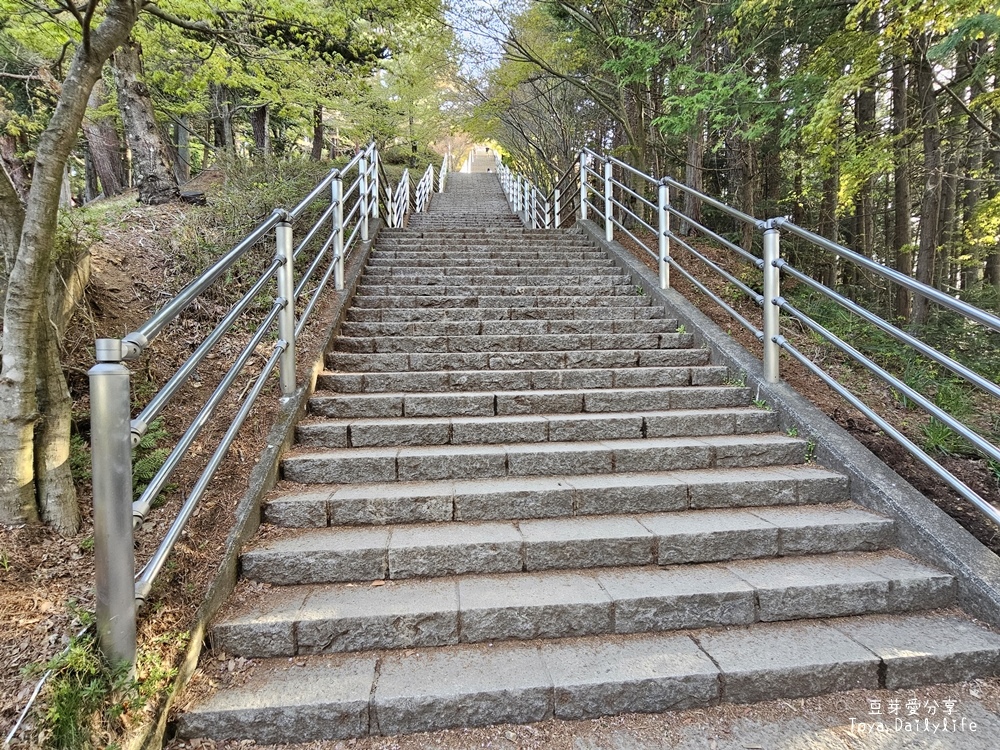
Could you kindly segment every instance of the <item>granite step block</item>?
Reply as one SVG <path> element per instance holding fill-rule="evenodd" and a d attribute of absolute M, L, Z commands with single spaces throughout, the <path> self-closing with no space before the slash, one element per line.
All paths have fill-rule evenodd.
<path fill-rule="evenodd" d="M 296 662 L 269 660 L 261 662 L 244 685 L 215 693 L 178 717 L 178 735 L 183 738 L 247 738 L 263 744 L 335 739 L 372 734 L 396 734 L 506 722 L 530 722 L 548 718 L 581 719 L 630 712 L 659 712 L 731 703 L 798 698 L 856 689 L 872 691 L 952 681 L 989 678 L 1000 674 L 1000 636 L 961 613 L 946 610 L 926 613 L 756 624 L 722 631 L 716 630 L 459 645 L 413 651 L 302 657 Z"/>
<path fill-rule="evenodd" d="M 730 468 L 795 464 L 804 462 L 806 446 L 804 441 L 782 435 L 763 434 L 757 435 L 686 437 L 566 442 L 355 448 L 297 451 L 287 456 L 282 463 L 283 478 L 302 484 L 334 483 L 355 484 L 376 481 L 395 482 L 576 474 L 634 473 L 692 469 Z"/>
<path fill-rule="evenodd" d="M 784 466 L 737 469 L 609 474 L 477 480 L 363 484 L 276 490 L 264 505 L 265 521 L 284 527 L 322 527 L 330 525 L 369 525 L 568 517 L 607 514 L 663 512 L 705 508 L 765 507 L 839 503 L 849 499 L 848 484 L 844 476 L 813 466 Z"/>
<path fill-rule="evenodd" d="M 500 574 L 474 574 L 428 579 L 407 579 L 370 585 L 335 584 L 274 587 L 267 597 L 238 608 L 212 628 L 214 648 L 253 658 L 274 656 L 425 647 L 449 644 L 620 633 L 651 632 L 725 626 L 745 626 L 758 622 L 895 613 L 953 606 L 955 594 L 952 577 L 895 552 L 883 551 L 674 566 L 583 569 Z M 775 603 L 794 605 L 778 610 Z"/>
<path fill-rule="evenodd" d="M 297 428 L 297 443 L 304 447 L 341 448 L 379 447 L 409 445 L 447 445 L 577 441 L 758 433 L 776 431 L 778 424 L 775 412 L 751 408 L 717 409 L 559 415 L 522 415 L 483 417 L 417 417 L 393 419 L 347 419 L 301 422 Z"/>
<path fill-rule="evenodd" d="M 347 321 L 370 322 L 430 322 L 475 321 L 479 322 L 509 320 L 568 320 L 581 319 L 605 321 L 633 321 L 665 318 L 663 308 L 651 306 L 612 308 L 513 308 L 371 308 L 365 309 L 353 307 L 347 313 Z"/>
<path fill-rule="evenodd" d="M 526 351 L 592 351 L 613 350 L 693 348 L 693 335 L 686 333 L 575 333 L 570 334 L 516 335 L 453 335 L 338 337 L 334 343 L 334 350 L 351 353 L 457 353 L 480 352 L 504 353 Z"/>
<path fill-rule="evenodd" d="M 321 373 L 317 379 L 317 392 L 321 397 L 325 392 L 342 393 L 428 392 L 444 392 L 490 390 L 513 390 L 662 387 L 678 387 L 692 385 L 722 386 L 728 375 L 727 367 L 707 366 L 689 367 L 666 367 L 542 370 L 491 370 L 390 372 L 358 373 Z M 707 362 L 707 352 L 703 352 L 703 361 Z"/>
<path fill-rule="evenodd" d="M 384 354 L 332 352 L 326 356 L 327 368 L 334 371 L 369 373 L 485 370 L 489 371 L 620 368 L 673 367 L 704 365 L 707 359 L 705 350 L 688 348 L 676 349 L 642 349 L 574 351 L 429 353 L 402 353 Z"/>
<path fill-rule="evenodd" d="M 586 319 L 553 320 L 547 319 L 525 320 L 485 320 L 367 323 L 348 321 L 342 327 L 340 335 L 349 338 L 399 336 L 409 337 L 418 336 L 512 336 L 556 334 L 591 334 L 596 331 L 608 334 L 640 334 L 676 332 L 676 320 L 664 318 L 644 320 L 608 320 Z"/>
<path fill-rule="evenodd" d="M 358 308 L 509 308 L 562 307 L 566 308 L 635 307 L 649 306 L 649 299 L 635 294 L 606 294 L 593 290 L 565 287 L 565 293 L 558 292 L 550 294 L 520 294 L 515 291 L 505 294 L 478 294 L 474 296 L 468 294 L 448 295 L 421 295 L 367 294 L 362 288 L 354 298 L 353 305 Z"/>
<path fill-rule="evenodd" d="M 632 515 L 587 516 L 532 520 L 401 525 L 397 527 L 337 527 L 318 529 L 269 541 L 247 550 L 242 557 L 242 571 L 245 578 L 278 585 L 349 582 L 447 576 L 471 573 L 508 573 L 557 569 L 661 565 L 883 549 L 893 543 L 893 522 L 853 507 L 806 507 L 762 510 L 696 511 Z"/>
<path fill-rule="evenodd" d="M 310 399 L 309 408 L 313 416 L 339 419 L 358 418 L 493 416 L 536 414 L 563 414 L 730 408 L 747 407 L 749 400 L 749 390 L 743 387 L 702 385 L 652 388 L 590 388 L 513 391 L 395 392 L 319 395 Z"/>

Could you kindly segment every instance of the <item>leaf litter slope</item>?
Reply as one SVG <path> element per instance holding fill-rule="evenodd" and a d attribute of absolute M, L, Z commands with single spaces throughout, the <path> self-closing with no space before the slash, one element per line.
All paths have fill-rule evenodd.
<path fill-rule="evenodd" d="M 194 207 L 178 202 L 153 207 L 136 205 L 134 192 L 87 206 L 75 217 L 69 230 L 91 246 L 91 282 L 63 341 L 63 360 L 74 401 L 74 465 L 83 520 L 80 533 L 65 539 L 41 527 L 0 527 L 0 669 L 0 726 L 5 736 L 36 685 L 44 664 L 60 652 L 81 626 L 81 617 L 94 610 L 94 579 L 92 501 L 86 445 L 89 435 L 88 369 L 93 365 L 93 342 L 97 336 L 122 336 L 140 325 L 195 274 L 236 241 L 274 208 L 303 195 L 330 166 L 304 163 L 289 177 L 289 168 L 265 164 L 257 171 L 246 167 L 206 172 L 185 188 L 206 191 L 209 207 Z M 277 412 L 277 378 L 272 378 L 166 565 L 139 620 L 140 678 L 157 670 L 163 687 L 186 642 L 187 634 L 215 571 L 238 504 Z M 228 309 L 240 284 L 273 258 L 273 247 L 260 249 L 258 261 L 238 270 L 216 291 L 199 300 L 159 337 L 139 361 L 132 364 L 133 413 L 163 384 Z M 171 481 L 171 487 L 136 534 L 135 553 L 138 566 L 150 557 L 225 431 L 226 415 L 232 415 L 271 348 L 261 345 L 223 406 L 223 414 L 205 427 Z M 250 324 L 237 324 L 235 339 L 222 344 L 201 365 L 163 413 L 163 427 L 170 438 L 160 446 L 169 448 L 192 420 L 251 334 Z M 325 342 L 319 341 L 331 311 L 321 302 L 298 343 L 301 379 Z M 245 188 L 277 183 L 273 172 L 286 172 L 282 192 L 241 200 Z M 16 739 L 14 747 L 36 744 L 39 728 L 31 718 Z M 124 725 L 108 728 L 105 743 L 126 732 L 143 717 L 141 712 L 126 715 Z"/>

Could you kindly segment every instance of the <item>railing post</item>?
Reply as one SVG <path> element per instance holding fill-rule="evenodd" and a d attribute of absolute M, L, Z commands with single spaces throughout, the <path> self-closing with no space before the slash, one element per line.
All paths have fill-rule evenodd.
<path fill-rule="evenodd" d="M 551 205 L 547 195 L 544 204 L 544 225 L 545 229 L 551 229 L 551 219 L 550 215 Z"/>
<path fill-rule="evenodd" d="M 287 343 L 279 361 L 279 377 L 282 396 L 287 397 L 293 395 L 296 387 L 295 336 L 294 255 L 291 224 L 285 219 L 276 225 L 276 249 L 278 257 L 282 259 L 283 265 L 278 268 L 277 279 L 279 296 L 285 299 L 285 305 L 279 314 L 278 325 L 280 338 Z"/>
<path fill-rule="evenodd" d="M 588 215 L 587 198 L 587 192 L 588 188 L 587 183 L 586 154 L 581 151 L 579 159 L 580 185 L 581 194 L 580 195 L 580 216 L 581 220 L 587 220 Z"/>
<path fill-rule="evenodd" d="M 537 189 L 533 183 L 530 186 L 530 205 L 531 225 L 532 229 L 538 229 L 538 216 L 537 218 L 538 202 Z"/>
<path fill-rule="evenodd" d="M 368 167 L 367 154 L 359 161 L 359 176 L 360 180 L 359 191 L 359 198 L 361 202 L 360 214 L 361 222 L 360 237 L 363 242 L 367 242 L 369 238 L 369 214 Z"/>
<path fill-rule="evenodd" d="M 133 549 L 130 372 L 122 363 L 122 342 L 117 339 L 96 339 L 96 365 L 89 370 L 91 420 L 92 487 L 94 512 L 94 542 L 96 593 L 96 619 L 100 648 L 109 662 L 135 664 L 136 644 L 135 562 Z"/>
<path fill-rule="evenodd" d="M 373 157 L 371 161 L 372 178 L 371 181 L 371 218 L 379 218 L 379 201 L 378 199 L 380 187 L 379 172 L 378 174 L 379 155 L 378 150 L 373 146 L 372 151 Z"/>
<path fill-rule="evenodd" d="M 669 234 L 670 229 L 669 198 L 669 188 L 665 181 L 661 181 L 658 186 L 658 247 L 659 281 L 661 289 L 667 289 L 670 285 L 668 257 L 670 253 Z"/>
<path fill-rule="evenodd" d="M 764 229 L 763 244 L 763 361 L 765 380 L 769 383 L 778 383 L 780 378 L 779 367 L 779 358 L 780 348 L 777 341 L 780 334 L 779 311 L 776 301 L 780 296 L 780 271 L 776 264 L 780 257 L 780 232 L 769 221 Z"/>
<path fill-rule="evenodd" d="M 608 242 L 613 241 L 613 205 L 612 201 L 613 195 L 613 166 L 611 160 L 607 159 L 604 166 L 604 192 L 605 214 L 605 235 Z"/>
<path fill-rule="evenodd" d="M 561 192 L 558 187 L 554 189 L 554 228 L 560 228 L 561 198 Z"/>
<path fill-rule="evenodd" d="M 343 183 L 341 174 L 338 172 L 331 184 L 331 197 L 334 207 L 332 219 L 335 236 L 333 247 L 333 257 L 336 264 L 334 272 L 335 290 L 344 290 L 344 261 L 343 254 L 344 250 L 343 203 Z"/>

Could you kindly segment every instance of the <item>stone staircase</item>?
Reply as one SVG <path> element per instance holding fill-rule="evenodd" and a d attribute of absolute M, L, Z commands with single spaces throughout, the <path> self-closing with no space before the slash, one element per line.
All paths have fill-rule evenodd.
<path fill-rule="evenodd" d="M 493 174 L 451 174 L 448 190 L 404 230 L 383 230 L 298 435 L 298 447 L 283 460 L 283 480 L 266 505 L 264 538 L 242 555 L 242 586 L 210 636 L 215 653 L 253 659 L 248 679 L 204 698 L 177 718 L 183 737 L 242 738 L 271 743 L 394 734 L 450 727 L 663 710 L 960 680 L 998 673 L 1000 638 L 956 609 L 953 578 L 894 549 L 894 523 L 852 505 L 847 479 L 808 461 L 805 442 L 777 431 L 776 414 L 761 407 L 681 329 L 578 233 L 525 230 L 508 209 Z"/>

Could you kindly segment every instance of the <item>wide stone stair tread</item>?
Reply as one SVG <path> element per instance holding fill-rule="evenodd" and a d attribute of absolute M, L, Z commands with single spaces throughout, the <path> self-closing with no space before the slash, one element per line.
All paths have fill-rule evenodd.
<path fill-rule="evenodd" d="M 565 320 L 584 319 L 602 322 L 659 319 L 664 318 L 663 308 L 644 305 L 626 307 L 576 308 L 539 306 L 535 307 L 510 307 L 474 308 L 470 307 L 434 308 L 351 308 L 347 315 L 347 321 L 384 322 L 486 321 L 513 320 Z"/>
<path fill-rule="evenodd" d="M 327 366 L 332 369 L 349 372 L 383 372 L 455 370 L 479 369 L 483 370 L 572 369 L 655 367 L 676 367 L 688 365 L 704 365 L 706 358 L 705 350 L 680 348 L 676 349 L 574 350 L 563 351 L 559 350 L 506 352 L 424 353 L 365 353 L 331 352 L 326 357 Z"/>
<path fill-rule="evenodd" d="M 778 425 L 777 414 L 769 411 L 746 407 L 708 410 L 637 411 L 571 414 L 567 415 L 513 415 L 480 417 L 415 417 L 356 419 L 318 419 L 298 424 L 297 443 L 304 447 L 340 448 L 406 445 L 448 445 L 597 440 L 763 433 L 776 430 Z"/>
<path fill-rule="evenodd" d="M 587 333 L 502 335 L 481 334 L 475 335 L 426 336 L 340 336 L 335 343 L 334 350 L 355 353 L 453 353 L 484 352 L 503 353 L 527 351 L 557 351 L 641 349 L 667 349 L 690 348 L 693 342 L 690 333 L 611 333 L 591 334 Z"/>
<path fill-rule="evenodd" d="M 645 514 L 555 518 L 498 522 L 458 522 L 388 526 L 321 528 L 271 540 L 247 550 L 242 557 L 243 577 L 272 584 L 285 585 L 447 576 L 469 573 L 506 573 L 557 569 L 681 564 L 736 559 L 883 549 L 893 543 L 893 522 L 852 506 L 801 506 L 757 509 L 709 510 Z"/>
<path fill-rule="evenodd" d="M 716 630 L 459 645 L 432 649 L 271 659 L 257 663 L 245 684 L 218 693 L 179 717 L 179 734 L 186 737 L 251 738 L 262 744 L 301 741 L 409 733 L 453 727 L 542 720 L 552 718 L 576 719 L 628 712 L 656 712 L 731 703 L 797 698 L 839 691 L 907 688 L 934 681 L 955 682 L 1000 670 L 1000 637 L 956 610 L 925 613 L 844 617 L 817 621 L 766 623 Z"/>
<path fill-rule="evenodd" d="M 213 646 L 228 653 L 254 657 L 423 647 L 504 640 L 663 631 L 876 613 L 893 613 L 953 606 L 956 591 L 952 577 L 893 550 L 782 557 L 669 566 L 611 567 L 378 581 L 378 585 L 341 584 L 273 586 L 267 596 L 222 618 L 212 629 Z"/>
<path fill-rule="evenodd" d="M 314 396 L 309 401 L 310 412 L 317 416 L 340 418 L 360 417 L 477 416 L 536 414 L 604 413 L 608 412 L 723 408 L 741 407 L 749 405 L 750 393 L 748 388 L 722 385 L 680 385 L 660 387 L 541 389 L 520 391 L 502 389 L 485 391 L 348 393 Z"/>
<path fill-rule="evenodd" d="M 686 469 L 702 469 L 796 464 L 804 461 L 807 448 L 805 440 L 776 434 L 752 434 L 590 441 L 562 441 L 523 443 L 454 445 L 440 446 L 431 445 L 330 449 L 296 449 L 283 460 L 283 477 L 289 481 L 301 483 L 353 483 L 373 481 L 410 481 L 566 474 L 622 473 Z"/>
<path fill-rule="evenodd" d="M 541 369 L 410 371 L 388 372 L 323 372 L 318 375 L 317 390 L 338 393 L 361 393 L 453 391 L 564 389 L 659 387 L 674 387 L 692 385 L 722 385 L 728 376 L 728 370 L 723 367 L 697 364 L 693 366 Z M 707 353 L 702 350 L 692 350 L 698 354 L 693 359 L 707 362 Z"/>
<path fill-rule="evenodd" d="M 517 307 L 643 307 L 649 304 L 648 299 L 634 295 L 618 294 L 605 294 L 599 289 L 589 291 L 583 288 L 568 289 L 566 294 L 531 295 L 518 293 L 513 287 L 505 293 L 500 291 L 502 287 L 493 287 L 494 294 L 476 296 L 460 293 L 453 295 L 436 295 L 424 294 L 416 295 L 368 294 L 362 289 L 354 296 L 354 303 L 358 308 L 381 307 L 403 308 L 408 307 L 479 308 Z"/>
<path fill-rule="evenodd" d="M 591 334 L 595 329 L 604 328 L 604 334 L 627 334 L 676 333 L 677 322 L 673 319 L 661 318 L 645 320 L 625 319 L 621 320 L 577 319 L 559 319 L 479 321 L 376 322 L 378 323 L 346 321 L 340 335 L 351 338 L 398 336 L 409 337 L 425 336 L 429 337 L 454 336 L 511 336 L 567 334 Z"/>
<path fill-rule="evenodd" d="M 849 499 L 847 480 L 843 475 L 810 465 L 581 475 L 553 475 L 542 477 L 351 484 L 337 486 L 280 484 L 264 503 L 265 520 L 276 525 L 301 528 L 334 525 L 375 525 L 473 520 L 497 520 L 693 510 L 705 508 L 762 507 L 844 502 Z"/>

